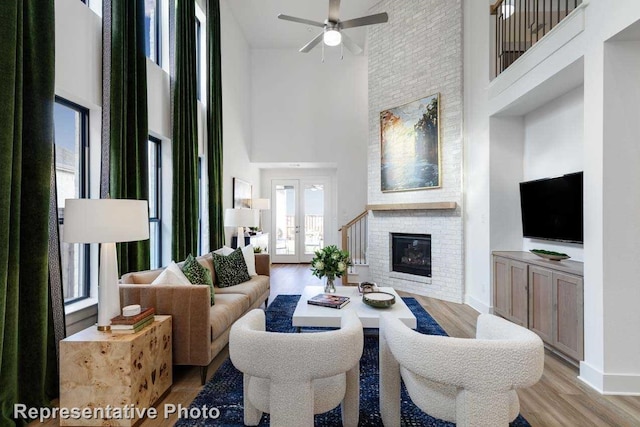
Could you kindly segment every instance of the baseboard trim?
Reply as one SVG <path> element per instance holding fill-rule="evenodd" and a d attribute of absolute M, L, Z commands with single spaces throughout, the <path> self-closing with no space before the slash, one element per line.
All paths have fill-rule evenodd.
<path fill-rule="evenodd" d="M 492 308 L 484 303 L 469 295 L 465 295 L 465 304 L 471 307 L 481 314 L 485 314 L 490 313 L 492 312 Z"/>
<path fill-rule="evenodd" d="M 605 374 L 598 369 L 583 361 L 580 364 L 580 374 L 577 378 L 601 394 L 606 395 L 615 395 L 640 396 L 640 375 L 634 374 Z"/>

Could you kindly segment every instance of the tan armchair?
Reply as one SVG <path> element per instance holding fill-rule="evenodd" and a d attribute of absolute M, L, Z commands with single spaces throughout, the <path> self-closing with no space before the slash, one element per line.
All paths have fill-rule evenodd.
<path fill-rule="evenodd" d="M 227 345 L 232 324 L 249 311 L 263 304 L 267 305 L 270 289 L 270 260 L 268 254 L 255 254 L 257 276 L 252 277 L 250 281 L 234 286 L 222 288 L 215 286 L 215 305 L 210 306 L 210 288 L 206 286 L 178 285 L 149 285 L 164 269 L 151 270 L 126 274 L 121 278 L 120 293 L 122 306 L 133 304 L 139 304 L 144 307 L 154 307 L 157 314 L 171 315 L 173 319 L 173 363 L 177 365 L 193 365 L 201 367 L 201 379 L 203 384 L 206 379 L 207 367 L 216 355 Z M 196 258 L 202 265 L 211 271 L 215 283 L 215 272 L 211 254 Z"/>

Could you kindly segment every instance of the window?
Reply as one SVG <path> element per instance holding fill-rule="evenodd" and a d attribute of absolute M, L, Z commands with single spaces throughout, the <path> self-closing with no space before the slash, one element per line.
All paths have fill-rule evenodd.
<path fill-rule="evenodd" d="M 202 64 L 201 57 L 202 51 L 201 53 L 202 48 L 201 37 L 202 34 L 201 29 L 202 26 L 200 21 L 197 17 L 195 22 L 196 34 L 196 65 L 197 87 L 197 99 L 201 101 L 201 86 L 202 88 L 201 79 L 201 68 Z"/>
<path fill-rule="evenodd" d="M 161 66 L 161 35 L 160 0 L 145 0 L 145 52 L 146 56 L 157 64 Z"/>
<path fill-rule="evenodd" d="M 161 140 L 150 136 L 148 144 L 149 184 L 149 209 L 150 231 L 150 252 L 151 256 L 150 263 L 152 269 L 159 268 L 162 264 L 162 250 L 161 227 L 161 208 L 162 204 L 161 199 L 162 190 L 161 155 Z"/>
<path fill-rule="evenodd" d="M 84 198 L 89 197 L 88 110 L 61 98 L 56 97 L 54 112 L 56 171 L 59 234 L 63 237 L 64 227 L 64 211 L 66 199 Z M 90 275 L 89 258 L 90 246 L 86 244 L 72 244 L 63 242 L 61 238 L 60 247 L 64 300 L 69 303 L 89 296 Z"/>

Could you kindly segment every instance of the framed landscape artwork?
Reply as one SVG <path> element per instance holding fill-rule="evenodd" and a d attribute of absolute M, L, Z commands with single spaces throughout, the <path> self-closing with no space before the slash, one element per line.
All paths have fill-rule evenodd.
<path fill-rule="evenodd" d="M 233 208 L 251 208 L 252 189 L 251 184 L 238 178 L 233 178 Z"/>
<path fill-rule="evenodd" d="M 401 106 L 382 111 L 380 115 L 381 137 L 381 190 L 385 192 L 402 191 L 437 188 L 441 185 L 439 118 L 439 93 Z"/>

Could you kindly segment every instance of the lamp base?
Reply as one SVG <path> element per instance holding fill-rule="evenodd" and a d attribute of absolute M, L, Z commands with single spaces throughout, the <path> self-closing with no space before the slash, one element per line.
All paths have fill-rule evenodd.
<path fill-rule="evenodd" d="M 118 283 L 118 273 L 116 247 L 116 243 L 102 243 L 100 250 L 100 263 L 98 287 L 98 320 L 97 325 L 99 331 L 105 331 L 110 330 L 111 318 L 120 314 L 120 305 Z"/>
<path fill-rule="evenodd" d="M 238 227 L 237 230 L 238 237 L 237 238 L 237 248 L 243 247 L 245 246 L 244 231 L 244 227 Z"/>

